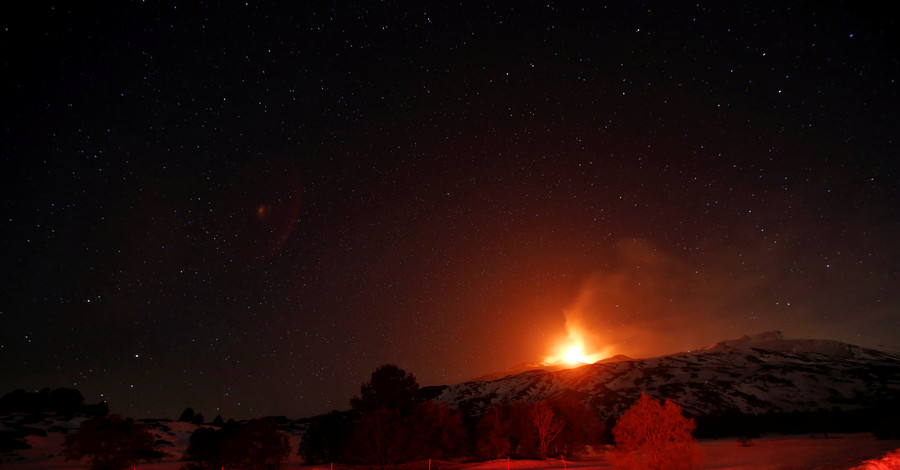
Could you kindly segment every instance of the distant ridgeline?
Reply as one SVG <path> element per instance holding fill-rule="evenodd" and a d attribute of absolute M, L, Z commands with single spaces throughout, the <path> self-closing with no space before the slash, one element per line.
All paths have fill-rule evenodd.
<path fill-rule="evenodd" d="M 104 416 L 108 414 L 108 404 L 104 402 L 93 404 L 84 404 L 84 398 L 78 390 L 64 388 L 59 388 L 52 390 L 45 388 L 37 392 L 30 392 L 20 389 L 15 390 L 0 397 L 0 414 L 17 413 L 39 413 L 43 412 L 76 413 L 92 416 Z"/>
<path fill-rule="evenodd" d="M 900 437 L 900 356 L 832 340 L 785 339 L 780 332 L 773 331 L 720 342 L 703 349 L 651 358 L 604 361 L 564 370 L 527 370 L 506 375 L 496 374 L 485 379 L 447 386 L 426 387 L 429 398 L 461 411 L 465 417 L 479 417 L 494 405 L 518 402 L 534 402 L 569 395 L 588 405 L 608 428 L 644 393 L 656 398 L 670 400 L 682 407 L 686 416 L 696 419 L 698 437 L 741 436 L 772 432 L 795 433 L 822 432 L 874 432 L 880 437 Z"/>

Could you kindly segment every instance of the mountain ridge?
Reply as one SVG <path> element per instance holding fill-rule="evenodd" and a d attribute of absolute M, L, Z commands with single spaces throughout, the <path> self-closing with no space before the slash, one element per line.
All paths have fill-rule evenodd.
<path fill-rule="evenodd" d="M 475 416 L 497 403 L 541 401 L 563 393 L 576 395 L 603 419 L 618 416 L 644 392 L 658 398 L 671 399 L 692 416 L 706 416 L 733 413 L 755 414 L 832 409 L 848 410 L 870 407 L 877 403 L 900 399 L 900 357 L 881 351 L 832 340 L 806 339 L 785 339 L 781 332 L 770 331 L 719 342 L 701 349 L 644 359 L 630 359 L 588 364 L 574 368 L 555 370 L 533 369 L 490 380 L 474 381 L 438 387 L 433 396 L 437 400 Z"/>

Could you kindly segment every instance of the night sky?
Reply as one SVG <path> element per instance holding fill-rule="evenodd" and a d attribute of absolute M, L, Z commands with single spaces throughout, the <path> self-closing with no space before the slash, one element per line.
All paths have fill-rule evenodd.
<path fill-rule="evenodd" d="M 89 403 L 108 399 L 112 411 L 138 417 L 176 417 L 188 405 L 210 417 L 306 416 L 349 407 L 349 399 L 379 364 L 394 363 L 416 374 L 421 385 L 451 384 L 558 353 L 576 330 L 589 354 L 646 357 L 693 349 L 725 339 L 777 329 L 794 338 L 825 338 L 900 352 L 900 204 L 898 162 L 898 27 L 895 17 L 858 2 L 636 2 L 492 5 L 488 2 L 420 6 L 420 2 L 338 4 L 124 1 L 120 2 L 6 2 L 0 12 L 2 59 L 0 353 L 0 389 L 78 388 Z"/>

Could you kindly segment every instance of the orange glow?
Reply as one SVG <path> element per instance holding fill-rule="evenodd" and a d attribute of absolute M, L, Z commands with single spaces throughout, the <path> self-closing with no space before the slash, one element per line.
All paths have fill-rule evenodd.
<path fill-rule="evenodd" d="M 558 341 L 544 361 L 545 364 L 563 367 L 576 367 L 586 364 L 592 364 L 598 361 L 611 356 L 615 353 L 604 338 L 596 331 L 589 328 L 582 322 L 586 312 L 580 298 L 569 310 L 565 311 L 565 324 L 566 336 Z"/>
<path fill-rule="evenodd" d="M 582 355 L 580 346 L 575 345 L 571 347 L 568 351 L 565 356 L 565 361 L 571 364 L 587 363 L 591 362 L 589 358 L 583 355 Z"/>
<path fill-rule="evenodd" d="M 599 347 L 595 344 L 598 340 L 595 335 L 590 334 L 584 330 L 575 322 L 568 320 L 565 327 L 568 331 L 567 339 L 561 342 L 556 350 L 556 354 L 551 354 L 545 358 L 545 364 L 560 365 L 577 366 L 585 364 L 591 364 L 611 355 L 609 349 Z"/>

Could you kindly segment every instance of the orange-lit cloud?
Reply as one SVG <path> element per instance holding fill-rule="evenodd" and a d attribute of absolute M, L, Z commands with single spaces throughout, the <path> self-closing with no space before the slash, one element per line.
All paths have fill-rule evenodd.
<path fill-rule="evenodd" d="M 571 347 L 579 347 L 583 356 L 591 362 L 617 354 L 623 354 L 634 357 L 649 357 L 696 348 L 723 338 L 721 331 L 733 328 L 738 335 L 746 332 L 740 320 L 725 314 L 740 309 L 741 301 L 760 287 L 760 281 L 751 279 L 721 278 L 714 273 L 701 270 L 643 240 L 629 239 L 615 244 L 614 257 L 605 269 L 596 272 L 585 281 L 577 297 L 565 314 L 566 337 L 547 358 L 547 362 L 562 362 Z"/>
<path fill-rule="evenodd" d="M 545 362 L 550 364 L 567 363 L 573 365 L 584 363 L 592 363 L 612 355 L 610 346 L 604 344 L 603 338 L 582 325 L 577 309 L 578 302 L 575 309 L 566 312 L 566 338 L 558 344 L 553 352 L 545 358 Z"/>

